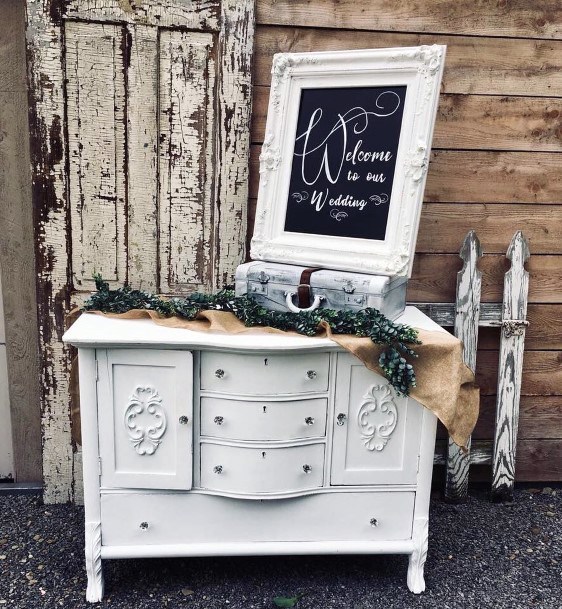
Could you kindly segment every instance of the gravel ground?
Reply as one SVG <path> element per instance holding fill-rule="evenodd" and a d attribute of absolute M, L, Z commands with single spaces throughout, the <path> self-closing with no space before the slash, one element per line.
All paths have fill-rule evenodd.
<path fill-rule="evenodd" d="M 406 589 L 407 558 L 403 556 L 349 556 L 116 560 L 104 561 L 106 595 L 100 607 L 136 609 L 189 608 L 274 608 L 273 596 L 303 593 L 296 609 L 351 609 L 384 608 L 479 609 L 562 608 L 562 489 L 518 489 L 513 504 L 491 504 L 482 491 L 473 491 L 467 503 L 460 506 L 447 505 L 436 496 L 432 502 L 429 552 L 426 567 L 426 592 L 417 597 Z M 93 607 L 84 598 L 86 583 L 83 556 L 83 509 L 75 506 L 44 506 L 37 496 L 13 496 L 0 496 L 0 609 L 79 608 Z"/>

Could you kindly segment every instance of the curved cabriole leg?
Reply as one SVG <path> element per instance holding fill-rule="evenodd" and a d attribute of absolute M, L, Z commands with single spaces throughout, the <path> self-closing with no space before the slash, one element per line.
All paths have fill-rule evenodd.
<path fill-rule="evenodd" d="M 87 583 L 86 599 L 90 602 L 99 602 L 102 600 L 104 588 L 101 553 L 101 523 L 97 522 L 88 522 L 85 527 L 85 555 L 86 559 Z"/>
<path fill-rule="evenodd" d="M 426 560 L 428 547 L 428 518 L 414 520 L 413 533 L 414 550 L 410 556 L 407 578 L 407 584 L 410 591 L 416 594 L 420 594 L 425 590 L 424 569 L 424 565 Z"/>

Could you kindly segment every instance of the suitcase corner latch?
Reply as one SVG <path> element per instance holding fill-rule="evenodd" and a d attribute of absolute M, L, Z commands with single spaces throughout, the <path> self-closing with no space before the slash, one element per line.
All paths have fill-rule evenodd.
<path fill-rule="evenodd" d="M 356 288 L 354 284 L 349 280 L 343 285 L 343 291 L 348 294 L 350 294 L 354 293 Z"/>
<path fill-rule="evenodd" d="M 258 278 L 259 283 L 263 285 L 268 283 L 270 279 L 270 276 L 262 270 L 259 274 L 257 280 Z"/>

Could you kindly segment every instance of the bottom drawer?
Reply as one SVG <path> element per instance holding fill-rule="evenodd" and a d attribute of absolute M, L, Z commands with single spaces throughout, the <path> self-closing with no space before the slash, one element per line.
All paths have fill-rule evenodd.
<path fill-rule="evenodd" d="M 411 539 L 415 492 L 335 492 L 273 501 L 265 500 L 259 501 L 235 499 L 197 493 L 116 493 L 101 495 L 102 545 L 150 545 L 223 542 L 310 541 L 393 541 Z"/>

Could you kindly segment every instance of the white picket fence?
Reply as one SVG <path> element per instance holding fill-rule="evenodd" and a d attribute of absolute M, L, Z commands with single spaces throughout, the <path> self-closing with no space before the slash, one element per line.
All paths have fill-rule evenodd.
<path fill-rule="evenodd" d="M 469 443 L 469 452 L 464 452 L 449 439 L 446 453 L 435 453 L 435 464 L 446 464 L 445 498 L 456 503 L 465 500 L 467 496 L 470 464 L 492 464 L 492 479 L 491 498 L 496 501 L 511 500 L 513 496 L 519 411 L 525 332 L 528 323 L 526 319 L 528 291 L 528 273 L 523 266 L 530 255 L 527 242 L 520 230 L 514 235 L 506 254 L 512 265 L 504 278 L 503 303 L 480 303 L 481 287 L 481 274 L 476 265 L 483 253 L 476 233 L 471 231 L 467 234 L 459 253 L 464 264 L 457 277 L 456 303 L 435 304 L 413 303 L 441 326 L 454 328 L 455 335 L 463 341 L 463 355 L 465 363 L 475 371 L 479 327 L 501 327 L 494 442 Z"/>

